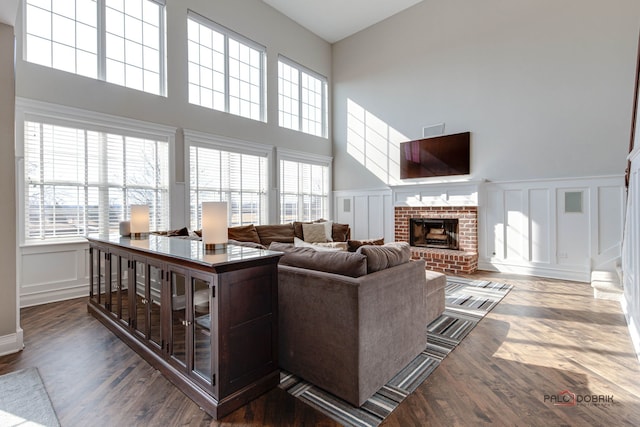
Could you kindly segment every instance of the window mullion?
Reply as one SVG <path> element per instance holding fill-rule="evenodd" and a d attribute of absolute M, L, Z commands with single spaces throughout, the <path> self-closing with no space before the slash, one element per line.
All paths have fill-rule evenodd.
<path fill-rule="evenodd" d="M 225 112 L 230 113 L 230 94 L 229 87 L 230 89 L 229 60 L 229 37 L 225 33 L 224 38 L 224 50 L 225 48 L 224 57 L 224 62 L 225 84 Z"/>
<path fill-rule="evenodd" d="M 98 68 L 97 72 L 99 80 L 106 81 L 106 11 L 105 0 L 97 0 L 97 54 Z"/>

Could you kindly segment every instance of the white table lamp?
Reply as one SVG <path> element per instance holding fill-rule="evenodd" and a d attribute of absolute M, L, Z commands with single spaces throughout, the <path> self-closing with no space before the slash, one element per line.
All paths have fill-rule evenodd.
<path fill-rule="evenodd" d="M 141 237 L 144 235 L 149 233 L 149 205 L 130 205 L 130 232 L 132 237 Z"/>
<path fill-rule="evenodd" d="M 205 251 L 218 251 L 225 250 L 228 242 L 228 219 L 227 202 L 202 202 L 202 239 Z"/>

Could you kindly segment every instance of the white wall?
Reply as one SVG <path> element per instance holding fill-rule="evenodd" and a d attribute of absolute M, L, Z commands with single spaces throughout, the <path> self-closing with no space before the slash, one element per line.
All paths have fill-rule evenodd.
<path fill-rule="evenodd" d="M 16 95 L 20 98 L 45 102 L 88 111 L 133 119 L 176 128 L 173 164 L 175 179 L 171 187 L 171 228 L 177 228 L 187 225 L 189 211 L 185 207 L 184 129 L 323 156 L 330 157 L 332 152 L 331 138 L 321 138 L 278 127 L 277 98 L 277 57 L 281 54 L 327 77 L 330 86 L 332 82 L 331 45 L 259 0 L 179 0 L 167 0 L 167 56 L 168 96 L 161 97 L 30 63 L 23 60 L 23 21 L 20 9 L 16 27 L 17 44 Z M 187 88 L 187 10 L 191 10 L 238 33 L 267 47 L 267 123 L 255 121 L 189 104 Z M 23 306 L 88 295 L 88 275 L 83 261 L 87 245 L 72 244 L 19 246 L 19 286 Z M 1 218 L 15 230 L 17 226 L 15 215 Z M 13 136 L 11 136 L 11 152 L 4 158 L 13 157 Z M 2 185 L 11 185 L 11 194 L 14 195 L 13 184 L 6 181 Z"/>
<path fill-rule="evenodd" d="M 8 25 L 0 24 L 0 201 L 0 219 L 0 233 L 3 237 L 0 241 L 0 271 L 2 275 L 0 282 L 0 345 L 0 355 L 21 349 L 23 340 L 19 320 L 19 310 L 17 310 L 16 261 L 16 218 L 14 152 L 14 109 L 15 105 L 14 66 L 14 28 Z"/>
<path fill-rule="evenodd" d="M 336 190 L 358 190 L 398 184 L 395 150 L 398 141 L 420 138 L 423 126 L 444 122 L 446 133 L 472 132 L 471 178 L 498 181 L 616 175 L 624 171 L 629 135 L 640 3 L 636 0 L 524 0 L 520 1 L 488 0 L 483 1 L 451 0 L 447 1 L 425 1 L 334 45 L 333 55 L 334 111 L 334 183 Z"/>

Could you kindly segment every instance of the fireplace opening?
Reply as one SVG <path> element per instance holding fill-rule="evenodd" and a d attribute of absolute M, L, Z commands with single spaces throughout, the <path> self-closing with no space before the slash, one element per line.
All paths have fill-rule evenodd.
<path fill-rule="evenodd" d="M 458 219 L 442 219 L 420 218 L 411 218 L 409 221 L 410 239 L 410 246 L 458 250 Z"/>

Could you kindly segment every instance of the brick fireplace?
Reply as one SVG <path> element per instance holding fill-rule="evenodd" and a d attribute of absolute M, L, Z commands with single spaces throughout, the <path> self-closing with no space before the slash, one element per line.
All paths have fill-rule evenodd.
<path fill-rule="evenodd" d="M 395 240 L 410 242 L 411 234 L 410 219 L 428 219 L 432 220 L 451 219 L 458 219 L 457 240 L 458 250 L 446 249 L 423 246 L 411 246 L 412 259 L 425 259 L 427 269 L 438 271 L 448 274 L 468 274 L 476 271 L 478 266 L 478 208 L 474 206 L 395 206 Z M 413 221 L 420 224 L 422 221 Z"/>

